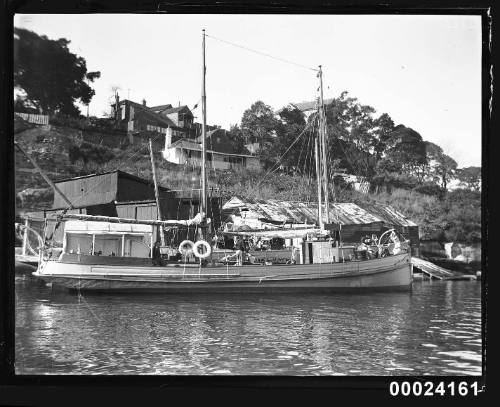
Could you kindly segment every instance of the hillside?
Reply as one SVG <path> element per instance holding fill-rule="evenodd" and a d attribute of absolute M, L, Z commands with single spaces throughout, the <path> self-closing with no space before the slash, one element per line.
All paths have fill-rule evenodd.
<path fill-rule="evenodd" d="M 16 121 L 16 140 L 31 156 L 53 181 L 77 176 L 119 169 L 146 179 L 151 179 L 151 165 L 147 142 L 131 145 L 125 135 L 81 131 L 73 128 L 60 126 L 36 127 Z M 447 193 L 444 198 L 425 194 L 409 189 L 393 189 L 391 193 L 385 192 L 362 194 L 345 186 L 335 185 L 336 199 L 341 202 L 352 202 L 367 201 L 389 204 L 420 225 L 421 238 L 451 241 L 468 242 L 480 241 L 481 233 L 480 193 L 460 190 Z M 250 172 L 218 171 L 207 169 L 209 187 L 217 187 L 225 200 L 235 195 L 251 198 L 309 201 L 316 201 L 316 181 L 302 176 L 273 173 L 265 177 L 265 172 Z M 39 209 L 52 207 L 53 192 L 27 159 L 16 148 L 16 201 L 18 209 Z M 158 178 L 161 185 L 173 189 L 183 189 L 200 188 L 200 172 L 197 168 L 174 164 L 164 161 L 158 151 L 156 158 Z"/>

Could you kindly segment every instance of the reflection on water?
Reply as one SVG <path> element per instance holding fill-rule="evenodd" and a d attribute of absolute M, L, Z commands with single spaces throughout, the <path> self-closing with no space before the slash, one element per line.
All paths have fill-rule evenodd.
<path fill-rule="evenodd" d="M 18 278 L 16 282 L 16 373 L 22 374 L 240 374 L 325 375 L 481 375 L 481 316 L 480 283 L 464 281 L 446 282 L 416 282 L 411 293 L 272 295 L 84 295 L 53 291 L 37 282 Z"/>

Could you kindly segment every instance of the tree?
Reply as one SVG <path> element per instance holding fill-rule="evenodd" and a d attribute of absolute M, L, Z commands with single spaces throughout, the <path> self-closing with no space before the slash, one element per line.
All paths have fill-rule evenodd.
<path fill-rule="evenodd" d="M 262 143 L 272 139 L 277 129 L 279 121 L 275 116 L 272 108 L 261 101 L 257 101 L 248 109 L 244 112 L 241 123 L 241 129 L 245 138 L 247 143 L 256 142 Z"/>
<path fill-rule="evenodd" d="M 373 121 L 374 127 L 373 131 L 374 139 L 373 146 L 377 159 L 377 161 L 381 159 L 384 153 L 388 150 L 394 147 L 397 141 L 395 136 L 394 129 L 395 125 L 391 117 L 387 113 L 383 113 L 383 114 Z"/>
<path fill-rule="evenodd" d="M 297 108 L 293 106 L 286 106 L 280 110 L 278 115 L 280 119 L 276 127 L 276 140 L 272 148 L 272 154 L 278 157 L 283 156 L 280 164 L 295 173 L 307 173 L 311 168 L 310 163 L 307 162 L 306 155 L 305 146 L 311 144 L 309 139 L 311 132 L 303 133 L 306 126 L 306 121 L 303 113 Z M 300 134 L 301 139 L 298 138 Z"/>
<path fill-rule="evenodd" d="M 460 186 L 461 186 L 472 191 L 479 192 L 481 189 L 481 167 L 476 167 L 472 166 L 470 167 L 466 167 L 456 170 L 456 176 L 460 182 Z"/>
<path fill-rule="evenodd" d="M 401 124 L 393 129 L 392 136 L 396 142 L 394 146 L 387 151 L 387 156 L 394 162 L 398 163 L 401 167 L 401 171 L 409 175 L 416 176 L 419 180 L 423 180 L 426 172 L 427 162 L 426 149 L 426 145 L 419 133 L 412 129 Z"/>
<path fill-rule="evenodd" d="M 88 85 L 100 76 L 100 72 L 87 72 L 86 60 L 70 52 L 68 48 L 69 40 L 62 38 L 53 41 L 44 36 L 40 36 L 34 32 L 24 29 L 14 28 L 14 85 L 17 90 L 24 94 L 23 101 L 24 106 L 28 108 L 34 108 L 45 114 L 51 114 L 57 112 L 75 116 L 81 114 L 75 102 L 79 101 L 84 104 L 88 104 L 96 92 Z"/>
<path fill-rule="evenodd" d="M 244 112 L 241 123 L 241 130 L 246 143 L 258 143 L 258 155 L 266 168 L 274 164 L 279 155 L 279 147 L 276 142 L 278 129 L 280 125 L 280 121 L 275 116 L 272 108 L 261 101 L 257 101 L 248 109 Z"/>
<path fill-rule="evenodd" d="M 245 147 L 245 138 L 241 129 L 236 125 L 231 125 L 230 129 L 227 133 L 230 139 L 232 151 L 235 153 L 240 154 L 244 153 L 249 154 Z"/>
<path fill-rule="evenodd" d="M 431 142 L 425 141 L 427 159 L 430 171 L 430 175 L 440 182 L 440 185 L 443 191 L 446 192 L 449 180 L 454 176 L 457 166 L 456 161 L 452 158 L 444 153 L 441 147 Z"/>

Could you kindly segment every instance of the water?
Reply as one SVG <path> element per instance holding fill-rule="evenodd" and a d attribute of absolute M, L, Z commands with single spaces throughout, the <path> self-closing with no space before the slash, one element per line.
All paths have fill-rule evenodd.
<path fill-rule="evenodd" d="M 458 281 L 416 282 L 411 293 L 252 295 L 86 295 L 79 297 L 77 293 L 57 292 L 30 278 L 16 277 L 16 374 L 138 374 L 185 375 L 226 374 L 275 375 L 481 375 L 481 282 Z"/>

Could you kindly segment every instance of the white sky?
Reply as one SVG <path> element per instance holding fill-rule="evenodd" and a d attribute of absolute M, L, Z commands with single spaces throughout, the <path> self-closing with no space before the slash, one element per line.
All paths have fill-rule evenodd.
<path fill-rule="evenodd" d="M 14 26 L 30 29 L 53 40 L 63 37 L 70 40 L 70 50 L 86 59 L 88 71 L 101 70 L 101 77 L 93 85 L 96 93 L 90 105 L 90 115 L 101 116 L 108 111 L 112 85 L 121 87 L 120 96 L 141 103 L 143 97 L 149 106 L 169 103 L 173 105 L 186 104 L 191 108 L 200 100 L 201 78 L 201 40 L 203 27 L 207 34 L 284 59 L 315 68 L 321 63 L 324 73 L 324 98 L 336 97 L 345 89 L 362 103 L 373 106 L 379 114 L 387 112 L 397 124 L 403 124 L 419 132 L 423 138 L 439 145 L 462 166 L 481 165 L 481 16 L 446 16 L 346 15 L 313 16 L 299 15 L 195 15 L 81 14 L 77 15 L 15 15 Z M 207 124 L 216 124 L 228 129 L 231 124 L 240 123 L 243 112 L 259 99 L 277 110 L 290 102 L 314 100 L 317 94 L 318 81 L 315 72 L 269 58 L 207 38 L 206 54 L 207 74 Z M 193 112 L 197 121 L 202 122 L 200 105 Z"/>

